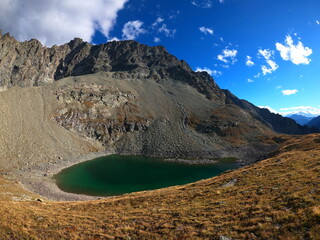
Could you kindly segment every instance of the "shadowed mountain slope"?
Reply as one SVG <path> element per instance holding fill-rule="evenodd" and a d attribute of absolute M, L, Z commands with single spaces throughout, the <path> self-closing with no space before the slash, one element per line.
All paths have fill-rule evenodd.
<path fill-rule="evenodd" d="M 315 128 L 320 129 L 320 116 L 313 118 L 309 123 L 308 121 L 307 126 L 312 127 L 317 127 Z"/>

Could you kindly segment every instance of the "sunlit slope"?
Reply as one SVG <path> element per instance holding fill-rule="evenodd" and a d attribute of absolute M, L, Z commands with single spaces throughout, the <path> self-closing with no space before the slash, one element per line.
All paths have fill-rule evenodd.
<path fill-rule="evenodd" d="M 187 185 L 147 192 L 136 193 L 118 197 L 90 202 L 66 202 L 60 203 L 47 201 L 43 202 L 1 202 L 0 207 L 1 220 L 0 225 L 0 239 L 23 239 L 27 238 L 44 239 L 114 239 L 118 238 L 143 239 L 219 239 L 220 235 L 237 239 L 318 239 L 320 232 L 319 220 L 320 216 L 320 196 L 319 191 L 320 167 L 320 135 L 309 135 L 309 136 L 293 137 L 282 136 L 269 141 L 282 142 L 280 150 L 273 157 L 244 168 L 229 172 L 214 178 Z"/>

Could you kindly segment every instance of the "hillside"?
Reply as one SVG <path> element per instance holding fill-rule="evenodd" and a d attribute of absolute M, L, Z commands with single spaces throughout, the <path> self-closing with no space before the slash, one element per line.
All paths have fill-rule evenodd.
<path fill-rule="evenodd" d="M 307 126 L 311 127 L 315 127 L 319 129 L 320 129 L 320 116 L 319 116 L 315 118 L 314 118 L 309 122 L 308 122 Z"/>
<path fill-rule="evenodd" d="M 309 135 L 296 137 L 284 136 L 263 140 L 282 142 L 278 151 L 274 152 L 272 157 L 249 166 L 206 180 L 186 185 L 152 191 L 136 193 L 107 199 L 103 199 L 89 202 L 71 202 L 35 201 L 36 197 L 22 190 L 16 184 L 12 190 L 4 189 L 8 194 L 1 194 L 0 213 L 2 217 L 0 224 L 0 239 L 7 239 L 154 239 L 220 239 L 224 236 L 233 239 L 318 239 L 320 232 L 320 201 L 319 186 L 320 171 L 319 167 L 320 161 L 320 135 Z M 31 200 L 21 202 L 13 201 L 6 201 L 10 195 L 13 199 L 21 199 L 21 194 Z M 1 190 L 9 184 L 0 178 Z"/>

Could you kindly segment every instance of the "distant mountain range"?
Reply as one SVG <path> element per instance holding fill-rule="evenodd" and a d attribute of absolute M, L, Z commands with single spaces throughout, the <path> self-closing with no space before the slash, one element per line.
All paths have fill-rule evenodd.
<path fill-rule="evenodd" d="M 310 121 L 307 123 L 307 126 L 311 127 L 315 127 L 319 129 L 320 129 L 320 116 L 319 116 L 315 118 L 314 118 Z"/>
<path fill-rule="evenodd" d="M 299 124 L 303 126 L 304 125 L 305 125 L 311 121 L 314 117 L 308 117 L 303 115 L 297 114 L 292 114 L 294 115 L 289 115 L 288 117 L 294 120 Z"/>
<path fill-rule="evenodd" d="M 293 115 L 288 115 L 287 117 L 292 119 L 296 121 L 296 123 L 297 123 L 303 126 L 315 127 L 319 129 L 320 129 L 320 116 L 310 116 L 312 114 L 307 114 L 308 115 L 307 117 L 305 113 L 304 115 L 300 114 L 291 114 Z"/>

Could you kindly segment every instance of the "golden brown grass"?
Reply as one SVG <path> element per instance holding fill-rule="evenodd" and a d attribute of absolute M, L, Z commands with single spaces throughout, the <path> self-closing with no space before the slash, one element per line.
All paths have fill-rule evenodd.
<path fill-rule="evenodd" d="M 282 144 L 280 149 L 274 153 L 273 157 L 250 166 L 226 173 L 216 177 L 187 185 L 145 192 L 136 193 L 112 198 L 88 202 L 59 202 L 47 201 L 43 202 L 31 201 L 18 202 L 14 201 L 1 201 L 0 206 L 0 239 L 217 239 L 221 236 L 232 237 L 232 239 L 320 239 L 320 135 L 314 135 L 296 137 L 284 136 L 268 141 L 281 140 Z M 222 187 L 227 182 L 236 179 L 234 186 Z"/>

